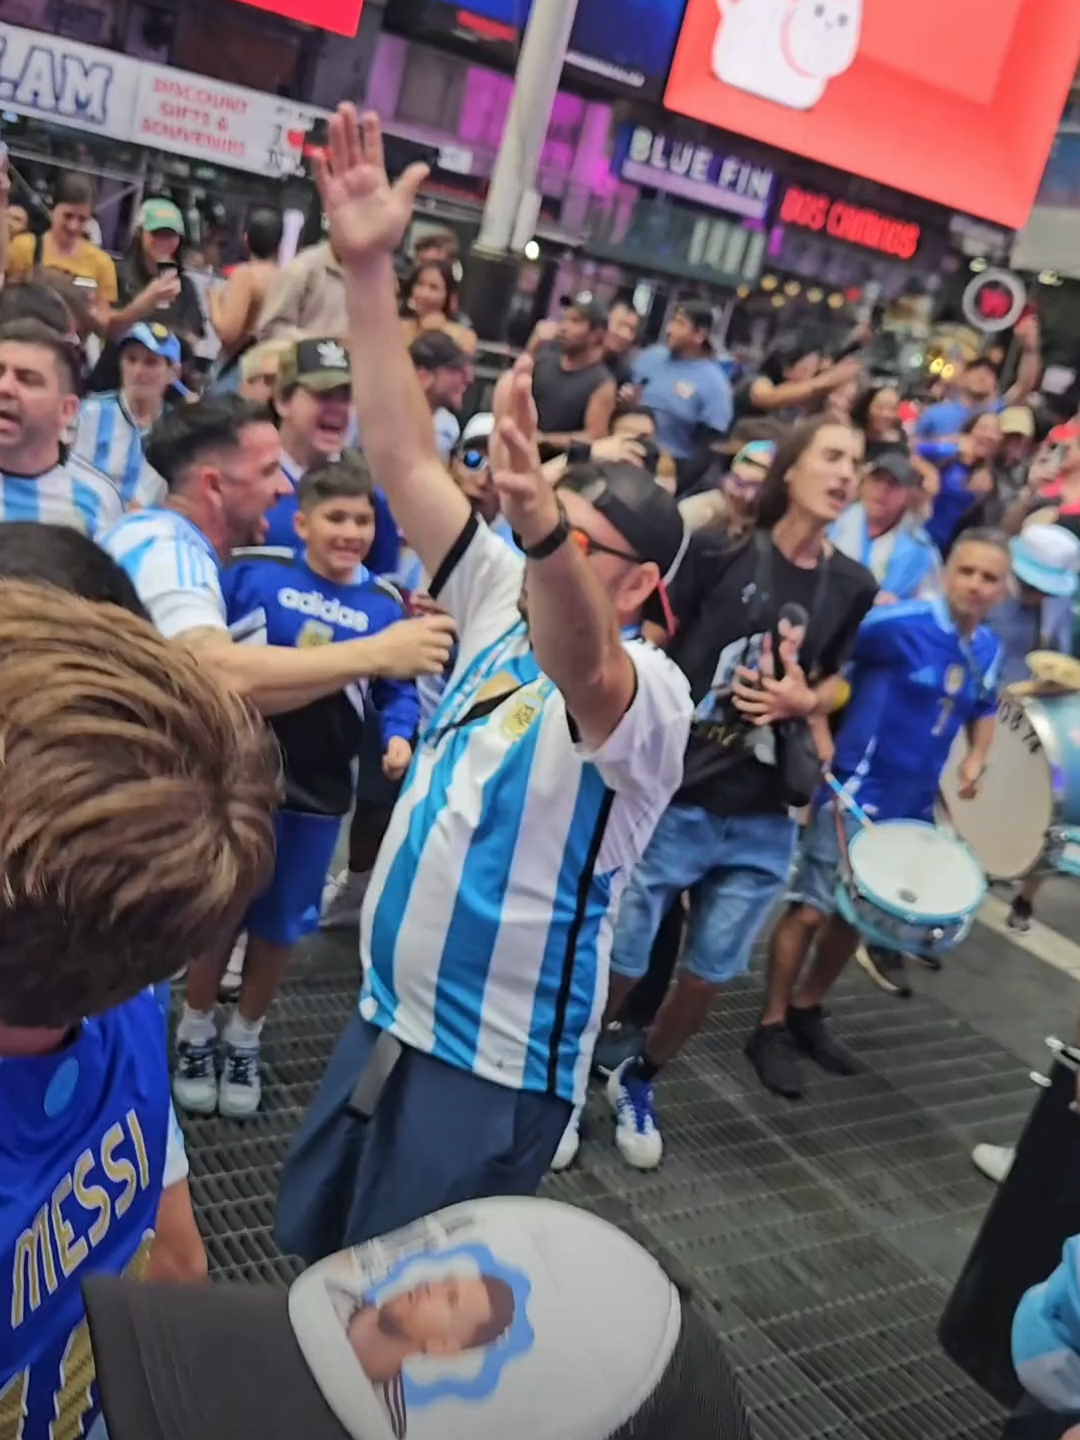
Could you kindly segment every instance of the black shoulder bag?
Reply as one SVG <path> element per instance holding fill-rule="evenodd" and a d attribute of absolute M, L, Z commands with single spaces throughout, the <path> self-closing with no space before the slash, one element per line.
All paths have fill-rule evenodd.
<path fill-rule="evenodd" d="M 821 762 L 809 726 L 804 718 L 795 717 L 773 726 L 777 743 L 777 766 L 781 779 L 785 803 L 796 808 L 808 803 L 818 788 L 821 778 Z M 773 582 L 772 539 L 769 531 L 757 530 L 753 538 L 757 554 L 750 622 L 755 630 L 763 619 L 771 600 Z M 821 615 L 828 586 L 831 551 L 826 551 L 818 565 L 816 583 L 810 607 L 804 644 L 809 640 Z M 777 638 L 774 634 L 777 665 L 779 660 Z"/>

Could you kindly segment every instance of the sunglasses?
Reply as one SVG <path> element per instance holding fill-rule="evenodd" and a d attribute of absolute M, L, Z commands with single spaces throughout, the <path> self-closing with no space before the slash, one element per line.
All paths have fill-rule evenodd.
<path fill-rule="evenodd" d="M 584 555 L 602 554 L 617 558 L 631 564 L 640 565 L 642 562 L 640 557 L 605 545 L 597 541 L 583 530 L 575 527 L 570 529 L 570 539 Z"/>
<path fill-rule="evenodd" d="M 489 466 L 488 456 L 485 452 L 473 449 L 467 449 L 460 454 L 460 461 L 466 469 L 472 472 L 477 472 Z"/>

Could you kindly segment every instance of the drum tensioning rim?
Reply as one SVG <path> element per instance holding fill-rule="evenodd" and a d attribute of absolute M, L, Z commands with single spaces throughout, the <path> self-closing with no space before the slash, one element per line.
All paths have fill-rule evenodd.
<path fill-rule="evenodd" d="M 979 893 L 973 905 L 959 914 L 955 912 L 944 915 L 934 915 L 902 909 L 865 890 L 860 883 L 850 853 L 867 830 L 863 828 L 849 841 L 849 864 L 853 881 L 866 899 L 886 913 L 905 922 L 930 926 L 952 925 L 974 916 L 986 896 L 988 887 L 984 870 L 973 848 L 959 836 L 948 836 L 954 843 L 968 854 L 979 877 Z M 916 826 L 938 834 L 946 834 L 942 827 L 920 820 L 904 820 L 903 825 Z M 887 828 L 887 823 L 875 828 L 880 829 Z"/>
<path fill-rule="evenodd" d="M 1064 766 L 1056 731 L 1047 713 L 1043 699 L 1039 697 L 1013 696 L 1006 694 L 1001 699 L 1020 706 L 1027 716 L 1045 753 L 1050 769 L 1052 813 L 1047 833 L 1062 823 L 1065 797 Z"/>

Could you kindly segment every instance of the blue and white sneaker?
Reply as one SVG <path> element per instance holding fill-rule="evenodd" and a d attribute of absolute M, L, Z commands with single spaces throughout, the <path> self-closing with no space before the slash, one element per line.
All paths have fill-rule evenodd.
<path fill-rule="evenodd" d="M 583 1106 L 575 1106 L 569 1121 L 550 1165 L 550 1170 L 554 1173 L 561 1173 L 569 1168 L 576 1158 L 580 1145 L 580 1124 Z"/>
<path fill-rule="evenodd" d="M 614 1112 L 616 1124 L 615 1138 L 617 1147 L 624 1160 L 635 1169 L 649 1171 L 658 1168 L 662 1160 L 663 1144 L 655 1115 L 652 1083 L 631 1078 L 624 1078 L 634 1059 L 625 1060 L 610 1076 L 606 1090 L 608 1100 Z"/>

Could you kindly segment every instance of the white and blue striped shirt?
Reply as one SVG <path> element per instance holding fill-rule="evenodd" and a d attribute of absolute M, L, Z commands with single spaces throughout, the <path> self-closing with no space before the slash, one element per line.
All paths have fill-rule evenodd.
<path fill-rule="evenodd" d="M 540 672 L 518 606 L 525 562 L 474 517 L 433 583 L 432 592 L 457 621 L 461 642 L 454 673 L 421 741 L 376 861 L 361 920 L 361 951 L 365 974 L 360 1005 L 362 1016 L 410 1046 L 500 1085 L 581 1101 L 608 987 L 613 914 L 629 868 L 636 863 L 681 780 L 692 706 L 687 680 L 665 655 L 640 640 L 627 643 L 637 671 L 636 697 L 614 732 L 597 751 L 575 742 L 565 702 L 553 682 Z"/>
<path fill-rule="evenodd" d="M 155 506 L 164 499 L 167 487 L 161 476 L 151 467 L 144 454 L 143 443 L 146 432 L 140 431 L 118 392 L 87 395 L 80 406 L 73 452 L 108 476 L 119 489 L 124 508 Z"/>
<path fill-rule="evenodd" d="M 0 523 L 29 522 L 64 525 L 97 539 L 121 517 L 122 507 L 118 490 L 107 477 L 76 456 L 70 454 L 51 469 L 35 476 L 0 473 Z"/>
<path fill-rule="evenodd" d="M 127 573 L 158 631 L 171 639 L 195 629 L 208 628 L 227 630 L 226 609 L 220 583 L 220 561 L 210 541 L 189 519 L 170 509 L 158 508 L 132 512 L 101 539 L 103 547 Z"/>

